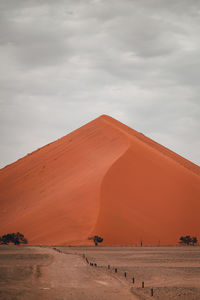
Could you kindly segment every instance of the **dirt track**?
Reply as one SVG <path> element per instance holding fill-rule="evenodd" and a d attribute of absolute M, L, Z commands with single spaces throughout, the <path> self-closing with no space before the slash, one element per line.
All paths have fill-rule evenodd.
<path fill-rule="evenodd" d="M 97 247 L 57 247 L 54 249 L 49 247 L 0 246 L 0 300 L 48 299 L 59 300 L 70 299 L 74 300 L 85 299 L 93 300 L 98 299 L 121 299 L 126 300 L 133 299 L 168 299 L 195 300 L 200 299 L 200 247 L 194 247 Z M 150 296 L 152 287 L 154 290 L 154 297 Z M 90 262 L 97 264 L 97 267 L 90 266 Z M 144 281 L 145 287 L 141 287 L 142 281 Z M 88 264 L 83 256 L 87 257 L 89 264 Z M 117 274 L 113 269 L 117 268 Z M 135 282 L 131 282 L 134 276 Z M 126 278 L 123 276 L 126 271 Z"/>
<path fill-rule="evenodd" d="M 87 263 L 78 255 L 60 253 L 50 248 L 41 247 L 26 247 L 2 246 L 0 249 L 0 271 L 1 269 L 0 296 L 1 300 L 27 299 L 31 300 L 42 299 L 54 299 L 58 300 L 69 299 L 75 300 L 82 299 L 136 299 L 131 293 L 126 283 L 109 275 L 89 267 Z"/>

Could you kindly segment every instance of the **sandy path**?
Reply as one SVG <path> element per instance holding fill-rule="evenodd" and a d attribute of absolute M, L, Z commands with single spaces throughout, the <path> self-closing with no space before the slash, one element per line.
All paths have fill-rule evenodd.
<path fill-rule="evenodd" d="M 58 300 L 70 299 L 74 300 L 83 299 L 93 300 L 98 299 L 104 300 L 111 299 L 121 299 L 126 300 L 137 299 L 131 292 L 126 282 L 108 274 L 106 274 L 100 270 L 91 267 L 84 261 L 82 257 L 77 255 L 60 253 L 52 249 L 46 248 L 36 248 L 41 253 L 49 254 L 53 256 L 53 261 L 50 265 L 41 267 L 40 269 L 41 275 L 39 278 L 39 286 L 40 292 L 38 295 L 39 299 L 54 299 Z"/>

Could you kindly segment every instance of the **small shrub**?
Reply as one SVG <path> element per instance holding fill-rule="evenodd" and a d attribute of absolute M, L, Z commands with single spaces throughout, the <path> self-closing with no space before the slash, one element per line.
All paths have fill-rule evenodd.
<path fill-rule="evenodd" d="M 103 238 L 100 237 L 100 236 L 94 235 L 96 236 L 90 237 L 89 236 L 88 240 L 93 240 L 96 247 L 97 246 L 99 245 L 97 244 L 103 242 Z"/>
<path fill-rule="evenodd" d="M 178 243 L 187 245 L 191 245 L 195 246 L 193 245 L 197 244 L 198 241 L 196 237 L 190 237 L 190 235 L 186 235 L 188 236 L 181 236 L 180 238 L 180 242 Z"/>
<path fill-rule="evenodd" d="M 28 242 L 26 238 L 25 239 L 24 235 L 19 232 L 15 233 L 11 233 L 4 235 L 0 237 L 0 244 L 8 244 L 12 243 L 16 245 L 23 244 L 27 244 Z"/>

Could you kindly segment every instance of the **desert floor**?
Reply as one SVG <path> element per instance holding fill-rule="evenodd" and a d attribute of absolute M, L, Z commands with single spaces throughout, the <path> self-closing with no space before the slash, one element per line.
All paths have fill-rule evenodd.
<path fill-rule="evenodd" d="M 74 300 L 85 299 L 93 300 L 98 299 L 104 300 L 121 299 L 119 300 L 158 299 L 166 300 L 175 299 L 186 299 L 184 300 L 200 299 L 200 247 L 100 247 L 67 247 L 0 246 L 0 300 L 33 299 L 53 299 L 57 300 L 70 299 Z M 152 287 L 154 295 L 150 296 Z M 142 288 L 142 282 L 144 282 L 144 288 Z M 114 272 L 117 267 L 117 273 Z"/>

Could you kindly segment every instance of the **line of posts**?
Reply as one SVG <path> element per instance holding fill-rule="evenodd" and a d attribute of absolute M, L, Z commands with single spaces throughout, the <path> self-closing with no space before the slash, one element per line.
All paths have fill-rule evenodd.
<path fill-rule="evenodd" d="M 88 264 L 91 266 L 97 267 L 97 265 L 98 264 L 89 262 L 87 257 L 83 254 L 83 257 L 87 263 Z M 151 296 L 155 295 L 154 294 L 154 291 L 152 287 L 151 289 Z M 135 281 L 135 279 L 133 276 L 132 278 L 132 282 L 134 285 Z M 114 272 L 117 273 L 118 273 L 118 269 L 116 268 L 114 268 Z M 124 277 L 127 278 L 127 272 L 124 272 Z M 108 271 L 109 269 L 110 271 L 111 267 L 109 264 L 107 267 Z M 142 288 L 144 288 L 144 281 L 142 281 Z"/>

